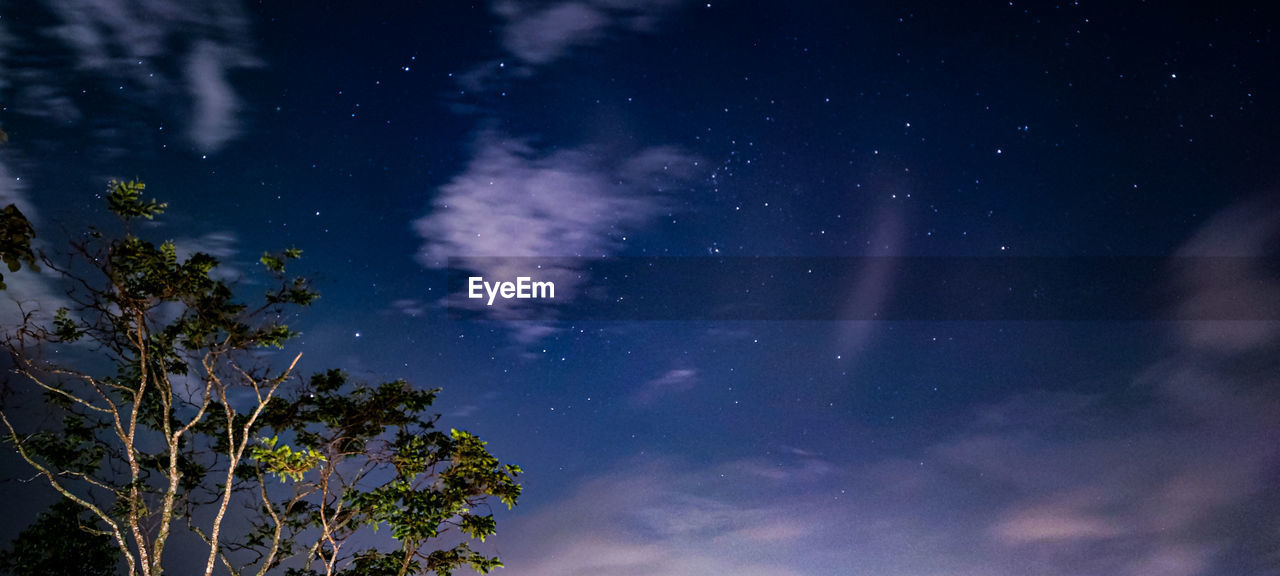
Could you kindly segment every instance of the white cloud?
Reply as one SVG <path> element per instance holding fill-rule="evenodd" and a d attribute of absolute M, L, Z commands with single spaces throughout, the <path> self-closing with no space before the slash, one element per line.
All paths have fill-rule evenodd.
<path fill-rule="evenodd" d="M 505 48 L 526 62 L 539 65 L 551 62 L 561 57 L 573 45 L 594 42 L 610 24 L 610 18 L 599 9 L 585 2 L 559 2 L 541 9 L 521 10 L 515 2 L 506 2 L 495 11 L 509 18 L 503 37 Z"/>
<path fill-rule="evenodd" d="M 21 182 L 16 175 L 10 172 L 4 159 L 0 157 L 0 208 L 13 203 L 32 223 L 38 223 L 40 215 L 38 211 L 27 195 L 25 186 Z"/>
<path fill-rule="evenodd" d="M 24 314 L 34 314 L 33 319 L 41 322 L 50 320 L 56 310 L 69 304 L 67 298 L 56 289 L 48 272 L 40 273 L 25 266 L 17 272 L 9 272 L 6 267 L 3 272 L 7 289 L 0 292 L 0 326 L 13 327 L 22 323 Z M 13 203 L 36 228 L 37 236 L 32 247 L 38 250 L 43 243 L 40 227 L 40 213 L 30 200 L 26 187 L 8 170 L 4 158 L 0 158 L 0 209 Z"/>
<path fill-rule="evenodd" d="M 72 58 L 72 66 L 63 65 L 64 58 L 53 57 L 24 61 L 15 69 L 5 71 L 18 80 L 0 88 L 13 110 L 26 115 L 48 119 L 61 124 L 78 122 L 85 117 L 74 99 L 82 87 L 97 85 L 108 95 L 120 94 L 118 105 L 144 106 L 173 111 L 168 123 L 186 126 L 189 139 L 200 150 L 207 153 L 218 151 L 239 132 L 239 99 L 226 77 L 231 70 L 261 65 L 252 52 L 250 25 L 239 2 L 211 0 L 45 0 L 44 7 L 54 16 L 55 24 L 12 31 L 5 43 L 21 42 L 49 51 L 52 57 L 59 49 Z"/>
<path fill-rule="evenodd" d="M 236 247 L 239 238 L 236 233 L 228 230 L 212 232 L 193 238 L 181 238 L 174 240 L 179 257 L 184 259 L 197 252 L 207 254 L 216 258 L 224 264 L 239 253 Z"/>
<path fill-rule="evenodd" d="M 697 371 L 690 369 L 673 369 L 658 377 L 647 382 L 634 392 L 631 397 L 632 406 L 643 408 L 651 407 L 659 401 L 669 396 L 683 393 L 693 388 L 697 381 Z"/>
<path fill-rule="evenodd" d="M 558 150 L 548 153 L 540 153 L 523 141 L 488 132 L 477 138 L 473 158 L 464 171 L 442 187 L 429 215 L 416 221 L 413 226 L 426 241 L 418 257 L 428 267 L 442 268 L 449 258 L 484 257 L 597 257 L 610 253 L 619 244 L 624 233 L 645 223 L 665 206 L 664 185 L 686 180 L 693 169 L 693 158 L 679 149 L 668 147 L 651 148 L 621 159 L 605 159 L 585 149 Z"/>
<path fill-rule="evenodd" d="M 398 299 L 392 302 L 392 308 L 402 314 L 413 317 L 422 316 L 426 311 L 429 304 L 417 299 Z"/>
<path fill-rule="evenodd" d="M 239 101 L 226 76 L 227 58 L 221 54 L 222 48 L 208 41 L 201 41 L 189 56 L 186 72 L 188 89 L 193 100 L 194 115 L 189 131 L 189 136 L 202 151 L 217 151 L 238 133 L 236 114 L 239 108 Z"/>
<path fill-rule="evenodd" d="M 211 276 L 216 279 L 226 281 L 235 281 L 243 277 L 245 271 L 237 265 L 234 259 L 240 254 L 236 247 L 238 240 L 237 234 L 231 231 L 216 231 L 192 238 L 178 238 L 173 241 L 180 259 L 185 259 L 198 252 L 207 254 L 216 258 L 219 262 L 218 267 L 211 271 Z"/>
<path fill-rule="evenodd" d="M 536 73 L 538 68 L 550 65 L 567 57 L 576 49 L 588 48 L 617 38 L 623 33 L 649 33 L 683 4 L 684 0 L 554 0 L 544 1 L 498 0 L 491 3 L 491 11 L 502 21 L 500 41 L 507 57 L 486 61 L 456 76 L 459 83 L 468 90 L 480 90 L 501 78 L 528 78 Z M 454 104 L 456 110 L 473 110 L 464 104 Z"/>
<path fill-rule="evenodd" d="M 538 152 L 525 142 L 486 131 L 477 138 L 472 159 L 464 171 L 441 188 L 428 215 L 414 222 L 414 228 L 424 240 L 417 259 L 427 267 L 442 268 L 450 265 L 471 270 L 488 279 L 513 280 L 521 262 L 494 258 L 546 258 L 548 263 L 538 270 L 537 280 L 554 282 L 557 301 L 572 299 L 584 279 L 583 272 L 554 258 L 599 258 L 614 254 L 626 233 L 638 229 L 667 208 L 674 189 L 688 184 L 697 160 L 676 147 L 652 147 L 624 157 L 605 157 L 587 148 Z M 502 306 L 488 306 L 480 300 L 477 306 L 490 317 L 509 323 L 519 340 L 532 341 L 547 335 L 552 330 L 542 323 L 525 321 L 546 318 L 532 313 L 528 301 Z"/>
<path fill-rule="evenodd" d="M 493 12 L 505 21 L 502 33 L 503 48 L 529 65 L 545 65 L 562 58 L 575 47 L 589 46 L 609 37 L 616 31 L 644 32 L 652 29 L 657 23 L 681 4 L 681 0 L 556 0 L 548 2 L 519 2 L 511 0 L 502 0 L 493 4 Z"/>

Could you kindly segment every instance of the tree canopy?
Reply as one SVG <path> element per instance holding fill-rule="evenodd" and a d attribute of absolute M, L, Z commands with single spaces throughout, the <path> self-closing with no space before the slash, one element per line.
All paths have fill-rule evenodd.
<path fill-rule="evenodd" d="M 33 401 L 54 416 L 33 424 L 12 416 L 11 405 L 0 406 L 1 431 L 14 449 L 62 498 L 0 557 L 0 569 L 16 575 L 41 573 L 49 558 L 34 552 L 63 539 L 93 561 L 83 566 L 110 565 L 131 575 L 155 576 L 168 572 L 246 575 L 447 575 L 464 565 L 482 573 L 502 565 L 499 559 L 473 550 L 469 543 L 496 532 L 490 502 L 514 507 L 520 494 L 519 466 L 500 463 L 478 437 L 464 431 L 439 428 L 430 408 L 440 389 L 420 389 L 400 379 L 378 384 L 354 381 L 339 370 L 325 370 L 304 379 L 296 373 L 300 354 L 278 365 L 273 362 L 296 334 L 283 320 L 318 297 L 306 278 L 287 272 L 303 251 L 293 248 L 265 254 L 259 260 L 272 286 L 254 305 L 241 300 L 235 289 L 215 274 L 219 259 L 199 251 L 182 259 L 173 241 L 154 242 L 134 233 L 133 221 L 161 217 L 167 205 L 146 197 L 143 183 L 112 181 L 107 192 L 108 209 L 123 223 L 119 235 L 90 229 L 58 259 L 32 251 L 33 227 L 13 205 L 0 214 L 0 252 L 11 273 L 37 266 L 65 284 L 69 303 L 44 323 L 23 304 L 23 322 L 4 330 L 3 343 L 13 362 L 10 399 Z M 171 540 L 202 549 L 199 563 L 185 547 L 180 557 L 169 553 Z M 233 509 L 253 512 L 229 522 Z"/>

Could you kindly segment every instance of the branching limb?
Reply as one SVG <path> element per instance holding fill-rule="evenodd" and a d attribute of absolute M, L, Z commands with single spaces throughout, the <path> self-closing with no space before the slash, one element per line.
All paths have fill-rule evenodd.
<path fill-rule="evenodd" d="M 117 523 L 113 519 L 94 504 L 76 495 L 70 491 L 58 481 L 53 473 L 30 456 L 23 447 L 21 439 L 3 411 L 0 411 L 0 417 L 8 431 L 11 440 L 14 444 L 20 457 L 46 478 L 51 486 L 64 497 L 87 509 L 110 527 L 113 539 L 127 561 L 129 576 L 136 574 L 135 559 L 128 546 L 125 538 Z"/>

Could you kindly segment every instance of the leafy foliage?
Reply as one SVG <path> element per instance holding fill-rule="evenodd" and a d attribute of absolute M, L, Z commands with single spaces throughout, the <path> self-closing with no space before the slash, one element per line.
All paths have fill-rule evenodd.
<path fill-rule="evenodd" d="M 40 515 L 34 523 L 22 531 L 11 544 L 11 549 L 0 552 L 0 573 L 15 576 L 111 576 L 115 574 L 120 557 L 119 551 L 112 545 L 110 536 L 102 530 L 102 525 L 82 507 L 70 500 L 62 499 Z"/>
<path fill-rule="evenodd" d="M 293 451 L 289 445 L 278 446 L 278 437 L 274 436 L 270 438 L 263 438 L 259 440 L 260 445 L 253 448 L 250 453 L 250 458 L 260 463 L 268 474 L 276 475 L 282 482 L 289 479 L 296 481 L 301 480 L 306 472 L 325 460 L 324 455 L 317 452 L 310 448 L 305 448 L 299 451 Z"/>
<path fill-rule="evenodd" d="M 110 210 L 114 213 L 127 221 L 139 217 L 147 219 L 152 219 L 163 212 L 167 205 L 153 199 L 145 202 L 141 201 L 141 195 L 145 188 L 145 184 L 134 181 L 121 181 L 113 180 L 109 182 L 107 198 Z"/>
<path fill-rule="evenodd" d="M 0 210 L 0 258 L 5 264 L 10 272 L 17 272 L 25 262 L 28 267 L 36 267 L 36 262 L 35 256 L 32 250 L 31 243 L 35 236 L 34 228 L 30 222 L 13 203 Z M 0 273 L 0 290 L 5 289 L 4 276 Z"/>
<path fill-rule="evenodd" d="M 263 427 L 282 432 L 291 431 L 301 451 L 275 447 L 277 437 L 269 438 L 260 461 L 264 473 L 307 479 L 295 484 L 295 497 L 309 504 L 307 517 L 297 529 L 332 527 L 328 544 L 308 552 L 306 565 L 331 559 L 346 540 L 362 528 L 388 528 L 398 545 L 392 553 L 366 549 L 353 557 L 351 567 L 336 573 L 345 575 L 412 574 L 434 573 L 443 576 L 464 565 L 483 573 L 502 565 L 498 560 L 473 551 L 464 543 L 447 550 L 425 551 L 422 546 L 450 529 L 482 541 L 497 530 L 492 515 L 478 511 L 490 497 L 510 507 L 515 505 L 522 488 L 514 480 L 523 471 L 517 466 L 500 464 L 476 436 L 456 430 L 445 433 L 434 428 L 437 416 L 425 413 L 440 390 L 418 390 L 400 379 L 375 386 L 350 382 L 346 374 L 333 370 L 315 375 L 293 401 L 275 400 L 262 415 Z M 278 512 L 287 515 L 295 511 L 286 507 Z"/>
<path fill-rule="evenodd" d="M 218 565 L 232 574 L 445 575 L 464 565 L 485 573 L 502 563 L 475 551 L 464 542 L 442 550 L 432 548 L 440 536 L 455 529 L 456 539 L 485 539 L 497 529 L 486 504 L 491 498 L 512 507 L 520 494 L 519 467 L 499 463 L 478 438 L 463 431 L 438 431 L 429 409 L 438 391 L 417 389 L 401 379 L 374 386 L 351 382 L 341 371 L 322 372 L 304 381 L 292 375 L 298 359 L 286 368 L 270 368 L 259 350 L 284 347 L 296 334 L 285 322 L 291 308 L 310 305 L 317 297 L 306 278 L 288 276 L 287 265 L 303 255 L 296 247 L 263 255 L 260 261 L 275 284 L 255 307 L 238 300 L 232 287 L 213 274 L 220 262 L 208 254 L 194 253 L 183 260 L 172 242 L 155 243 L 128 232 L 113 240 L 95 232 L 71 248 L 76 264 L 42 263 L 69 282 L 72 306 L 58 310 L 48 327 L 28 322 L 4 335 L 17 375 L 43 394 L 46 408 L 59 414 L 44 428 L 20 434 L 1 409 L 8 442 L 59 493 L 84 526 L 91 519 L 100 525 L 91 533 L 104 540 L 131 575 L 157 576 L 167 570 L 164 550 L 172 530 L 186 527 L 209 546 L 203 573 L 210 576 Z M 142 197 L 143 183 L 112 181 L 107 205 L 123 222 L 162 215 L 166 204 Z M 73 345 L 111 361 L 105 375 L 97 361 L 86 371 L 39 356 L 45 345 Z M 234 502 L 261 511 L 246 535 L 225 535 L 224 521 Z M 4 244 L 5 254 L 34 267 L 29 228 L 14 227 L 13 244 L 26 246 L 26 253 Z M 350 550 L 345 544 L 361 531 L 386 534 L 376 549 Z M 29 556 L 14 556 L 19 571 L 35 566 Z"/>

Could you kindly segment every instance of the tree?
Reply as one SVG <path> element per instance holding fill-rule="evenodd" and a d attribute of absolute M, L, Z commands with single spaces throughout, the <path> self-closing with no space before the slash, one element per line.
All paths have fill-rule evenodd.
<path fill-rule="evenodd" d="M 13 203 L 0 210 L 0 258 L 8 268 L 9 272 L 17 272 L 24 262 L 30 267 L 34 267 L 36 263 L 31 244 L 35 236 L 34 229 L 30 222 Z M 6 289 L 3 274 L 0 274 L 0 290 Z"/>
<path fill-rule="evenodd" d="M 104 533 L 101 523 L 82 507 L 64 498 L 42 513 L 33 524 L 21 532 L 13 542 L 10 550 L 0 551 L 0 572 L 14 576 L 113 576 L 119 561 L 119 552 Z"/>
<path fill-rule="evenodd" d="M 295 375 L 299 354 L 286 366 L 272 366 L 266 350 L 283 348 L 295 334 L 283 321 L 295 309 L 308 306 L 317 298 L 305 278 L 287 275 L 286 266 L 302 254 L 297 248 L 263 255 L 260 261 L 274 286 L 255 307 L 238 301 L 231 286 L 213 275 L 219 261 L 200 252 L 181 259 L 173 242 L 153 243 L 133 233 L 132 222 L 162 215 L 166 204 L 143 199 L 144 184 L 112 181 L 107 192 L 108 207 L 122 222 L 123 232 L 114 238 L 92 229 L 60 261 L 42 254 L 41 264 L 67 283 L 71 306 L 59 309 L 47 324 L 25 309 L 21 325 L 3 334 L 17 383 L 41 393 L 45 407 L 59 415 L 55 425 L 21 433 L 7 412 L 0 408 L 0 425 L 18 454 L 59 494 L 101 524 L 96 533 L 109 538 L 130 575 L 156 576 L 174 567 L 165 552 L 175 531 L 188 531 L 203 542 L 202 574 L 446 574 L 465 565 L 483 573 L 502 565 L 498 559 L 471 550 L 468 539 L 483 539 L 497 530 L 487 504 L 493 499 L 513 507 L 520 493 L 518 466 L 501 464 L 478 438 L 465 432 L 436 430 L 437 415 L 427 413 L 438 390 L 419 390 L 401 380 L 375 385 L 353 382 L 339 371 L 325 371 L 305 380 Z M 14 227 L 4 253 L 32 266 L 29 228 Z M 351 550 L 351 536 L 385 527 L 383 546 Z M 227 522 L 233 504 L 255 510 L 246 534 L 228 535 L 240 522 Z M 51 348 L 78 361 L 52 360 Z M 446 534 L 453 546 L 434 549 Z"/>

